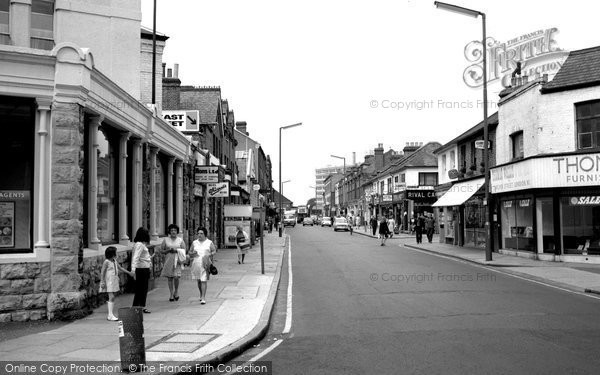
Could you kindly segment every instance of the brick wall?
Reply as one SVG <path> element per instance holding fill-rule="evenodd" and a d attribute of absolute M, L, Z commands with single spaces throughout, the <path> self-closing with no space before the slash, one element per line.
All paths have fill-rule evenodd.
<path fill-rule="evenodd" d="M 152 91 L 152 40 L 145 39 L 141 38 L 141 56 L 140 60 L 141 64 L 140 75 L 140 85 L 141 93 L 140 97 L 142 103 L 151 103 Z M 162 73 L 162 57 L 165 45 L 165 42 L 157 40 L 156 45 L 156 53 L 155 90 L 156 102 L 160 110 L 162 110 L 162 98 L 163 94 Z"/>

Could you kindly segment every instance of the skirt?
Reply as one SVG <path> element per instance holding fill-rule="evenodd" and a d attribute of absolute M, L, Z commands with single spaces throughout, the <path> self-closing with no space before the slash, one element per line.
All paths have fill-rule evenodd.
<path fill-rule="evenodd" d="M 119 292 L 120 290 L 119 282 L 119 278 L 118 276 L 113 274 L 114 275 L 107 275 L 106 280 L 107 278 L 105 287 L 100 289 L 100 292 Z"/>
<path fill-rule="evenodd" d="M 177 253 L 167 253 L 165 259 L 161 273 L 161 277 L 181 277 L 182 274 L 181 263 L 178 263 L 177 268 L 175 265 L 175 258 L 177 257 Z"/>
<path fill-rule="evenodd" d="M 208 281 L 210 275 L 206 268 L 206 267 L 203 266 L 203 262 L 201 257 L 196 257 L 193 261 L 191 268 L 191 272 L 192 280 Z"/>

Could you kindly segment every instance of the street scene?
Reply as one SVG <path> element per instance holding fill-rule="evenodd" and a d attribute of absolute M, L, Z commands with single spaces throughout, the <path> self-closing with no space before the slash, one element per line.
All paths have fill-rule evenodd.
<path fill-rule="evenodd" d="M 590 31 L 600 7 L 591 1 L 577 0 L 559 9 L 540 1 L 429 1 L 323 2 L 155 0 L 0 0 L 0 160 L 4 160 L 0 182 L 0 374 L 597 374 L 600 362 L 595 354 L 600 337 L 600 173 L 600 40 Z"/>

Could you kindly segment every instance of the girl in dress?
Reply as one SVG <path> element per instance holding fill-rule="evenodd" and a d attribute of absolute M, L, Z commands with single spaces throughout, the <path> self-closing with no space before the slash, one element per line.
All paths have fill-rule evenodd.
<path fill-rule="evenodd" d="M 207 238 L 207 229 L 201 226 L 197 231 L 197 238 L 191 245 L 189 253 L 190 257 L 193 261 L 191 268 L 192 279 L 197 281 L 198 287 L 200 294 L 200 304 L 206 304 L 205 300 L 208 280 L 210 275 L 209 268 L 213 261 L 213 256 L 216 252 L 216 248 L 212 241 Z"/>
<path fill-rule="evenodd" d="M 116 255 L 117 249 L 113 246 L 108 246 L 105 251 L 105 260 L 102 266 L 101 274 L 100 291 L 108 293 L 109 300 L 107 304 L 108 306 L 108 311 L 107 320 L 112 321 L 116 321 L 119 319 L 113 315 L 114 304 L 114 293 L 120 291 L 119 278 L 118 272 L 120 271 L 128 274 L 133 277 L 133 274 L 120 266 L 116 261 Z"/>
<path fill-rule="evenodd" d="M 186 245 L 182 238 L 178 238 L 179 228 L 176 224 L 169 224 L 168 229 L 169 237 L 165 238 L 162 243 L 160 249 L 163 254 L 166 254 L 162 271 L 161 276 L 168 278 L 168 284 L 170 295 L 169 301 L 173 302 L 179 300 L 178 291 L 179 283 L 185 259 L 185 253 Z"/>

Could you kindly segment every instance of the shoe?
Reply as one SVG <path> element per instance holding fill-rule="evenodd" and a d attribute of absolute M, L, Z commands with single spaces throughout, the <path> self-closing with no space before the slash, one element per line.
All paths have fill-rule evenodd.
<path fill-rule="evenodd" d="M 174 299 L 176 301 L 178 301 L 179 300 L 179 296 L 175 296 Z"/>
<path fill-rule="evenodd" d="M 241 263 L 238 259 L 238 264 L 242 264 Z"/>
<path fill-rule="evenodd" d="M 175 301 L 175 299 L 173 298 L 169 298 L 170 303 L 171 302 Z"/>
<path fill-rule="evenodd" d="M 108 316 L 107 319 L 109 321 L 118 321 L 119 319 L 117 317 L 113 316 Z"/>
<path fill-rule="evenodd" d="M 200 304 L 204 305 L 205 304 L 206 304 L 205 300 L 203 298 L 200 302 Z"/>
<path fill-rule="evenodd" d="M 147 309 L 143 309 L 143 313 L 150 314 L 151 312 L 151 311 Z"/>

